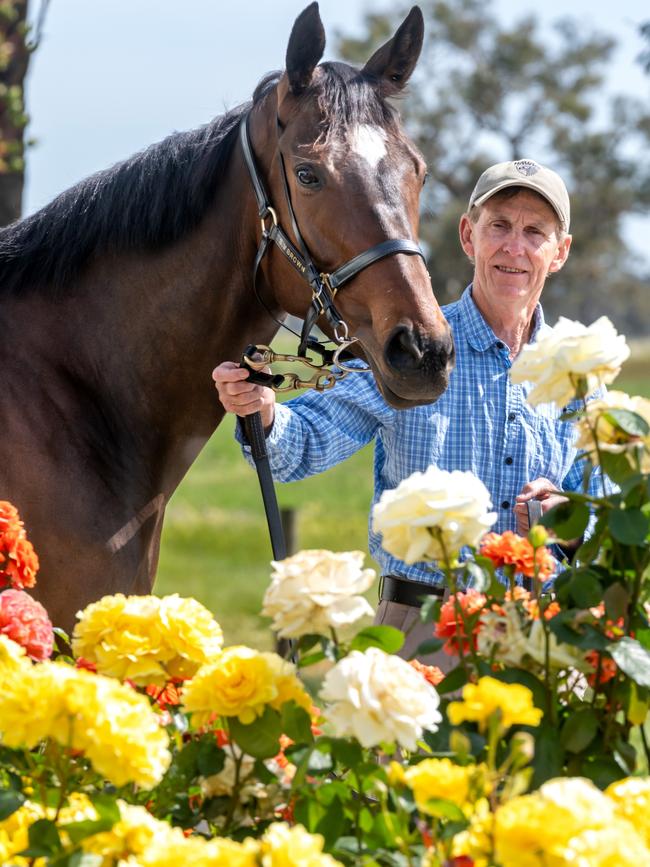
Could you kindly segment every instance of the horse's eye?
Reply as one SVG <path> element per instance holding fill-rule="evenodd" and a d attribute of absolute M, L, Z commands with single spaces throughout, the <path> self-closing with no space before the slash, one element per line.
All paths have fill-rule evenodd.
<path fill-rule="evenodd" d="M 306 165 L 299 165 L 295 171 L 296 175 L 300 184 L 306 187 L 314 187 L 320 185 L 320 180 L 311 167 Z"/>

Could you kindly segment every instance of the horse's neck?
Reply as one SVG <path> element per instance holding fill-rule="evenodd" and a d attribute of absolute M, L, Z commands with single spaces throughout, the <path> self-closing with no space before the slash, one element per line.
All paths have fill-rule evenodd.
<path fill-rule="evenodd" d="M 58 345 L 66 347 L 66 363 L 72 370 L 79 395 L 91 392 L 105 414 L 116 417 L 115 431 L 123 430 L 129 446 L 138 452 L 130 462 L 152 494 L 170 495 L 224 414 L 211 379 L 212 368 L 225 359 L 238 360 L 248 342 L 269 342 L 276 326 L 255 300 L 250 286 L 254 237 L 249 214 L 231 204 L 244 197 L 223 193 L 198 227 L 183 240 L 156 254 L 136 253 L 99 257 L 74 294 L 54 305 Z M 85 412 L 81 399 L 77 408 L 71 407 L 72 414 Z"/>

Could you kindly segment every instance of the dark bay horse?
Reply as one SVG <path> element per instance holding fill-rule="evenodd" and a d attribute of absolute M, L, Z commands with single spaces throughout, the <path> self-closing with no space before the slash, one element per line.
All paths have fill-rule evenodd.
<path fill-rule="evenodd" d="M 239 358 L 246 344 L 270 341 L 278 326 L 271 316 L 304 315 L 310 303 L 310 288 L 275 247 L 263 260 L 257 280 L 262 306 L 252 290 L 252 268 L 262 229 L 238 134 L 239 121 L 248 111 L 252 150 L 281 224 L 291 237 L 291 222 L 280 174 L 280 153 L 286 166 L 289 194 L 303 237 L 320 269 L 331 269 L 391 237 L 417 240 L 419 195 L 426 174 L 422 158 L 404 134 L 390 100 L 406 85 L 419 55 L 423 33 L 422 13 L 415 7 L 392 38 L 359 70 L 340 63 L 320 63 L 325 40 L 316 2 L 296 19 L 288 44 L 285 72 L 265 77 L 249 104 L 236 108 L 201 129 L 172 136 L 128 160 L 79 183 L 38 212 L 0 232 L 0 302 L 2 387 L 0 391 L 0 497 L 16 504 L 42 562 L 36 592 L 56 624 L 70 629 L 76 610 L 107 593 L 149 593 L 154 580 L 163 515 L 168 500 L 223 415 L 209 374 L 218 362 Z M 423 258 L 397 252 L 367 266 L 337 295 L 336 304 L 367 359 L 388 403 L 403 408 L 435 400 L 445 389 L 454 354 L 448 328 L 435 300 Z"/>

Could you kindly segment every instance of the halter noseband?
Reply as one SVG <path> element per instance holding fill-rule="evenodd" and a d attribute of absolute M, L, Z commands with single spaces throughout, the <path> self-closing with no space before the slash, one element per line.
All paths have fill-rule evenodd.
<path fill-rule="evenodd" d="M 240 142 L 256 198 L 262 230 L 261 238 L 255 259 L 253 273 L 253 286 L 256 292 L 256 280 L 258 268 L 269 247 L 270 241 L 274 243 L 293 267 L 311 287 L 312 300 L 304 320 L 296 358 L 305 359 L 308 349 L 315 349 L 326 364 L 338 364 L 340 352 L 349 343 L 348 328 L 335 306 L 334 299 L 338 290 L 369 265 L 387 256 L 397 253 L 425 256 L 417 243 L 408 239 L 388 239 L 353 257 L 331 273 L 319 272 L 315 265 L 299 230 L 291 199 L 283 156 L 279 150 L 281 176 L 294 236 L 300 248 L 296 248 L 278 223 L 277 213 L 272 206 L 256 165 L 249 134 L 249 111 L 240 122 Z M 329 351 L 309 335 L 317 319 L 324 314 L 333 329 L 334 341 L 340 346 L 336 352 Z M 276 388 L 280 387 L 284 377 L 258 373 L 253 381 Z M 243 356 L 249 365 L 255 347 L 249 347 Z M 298 380 L 302 384 L 317 388 L 329 387 L 329 382 L 324 386 Z M 278 133 L 282 129 L 278 118 Z"/>

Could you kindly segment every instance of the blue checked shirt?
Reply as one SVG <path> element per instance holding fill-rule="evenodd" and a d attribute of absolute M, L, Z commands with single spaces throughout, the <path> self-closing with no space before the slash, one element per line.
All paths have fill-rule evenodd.
<path fill-rule="evenodd" d="M 513 506 L 524 483 L 545 476 L 560 490 L 582 490 L 582 467 L 575 463 L 574 425 L 559 420 L 559 412 L 552 404 L 532 408 L 525 399 L 532 386 L 511 384 L 509 348 L 496 337 L 473 302 L 470 285 L 459 300 L 442 308 L 453 334 L 457 361 L 447 390 L 435 403 L 399 411 L 386 404 L 369 373 L 350 374 L 330 391 L 319 393 L 311 391 L 276 407 L 275 422 L 266 442 L 275 481 L 290 482 L 324 471 L 342 461 L 374 439 L 374 506 L 384 490 L 392 489 L 415 471 L 424 471 L 431 463 L 442 469 L 471 471 L 481 479 L 491 494 L 493 510 L 499 515 L 493 531 L 517 530 Z M 381 546 L 381 539 L 369 525 L 369 551 L 385 573 L 434 584 L 443 583 L 443 575 L 424 563 L 408 565 L 390 555 Z M 532 341 L 547 331 L 540 305 L 535 309 Z M 601 494 L 600 480 L 592 474 L 591 493 Z"/>

